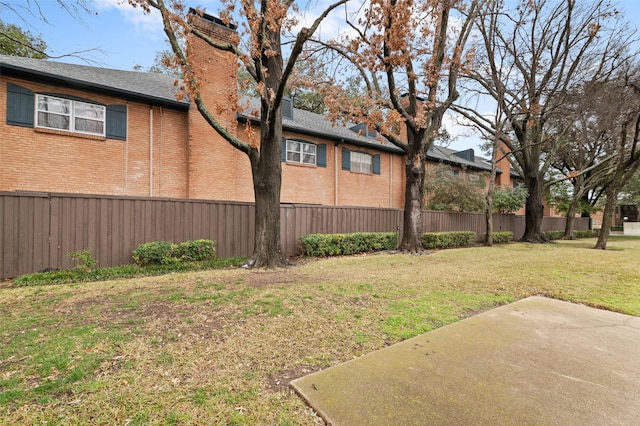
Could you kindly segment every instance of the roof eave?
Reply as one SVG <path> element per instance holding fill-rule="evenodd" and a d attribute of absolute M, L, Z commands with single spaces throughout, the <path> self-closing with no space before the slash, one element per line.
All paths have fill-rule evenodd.
<path fill-rule="evenodd" d="M 374 149 L 400 155 L 404 155 L 404 151 L 389 142 L 389 145 L 373 144 L 355 139 L 341 137 L 320 132 L 308 129 L 302 129 L 288 125 L 283 122 L 283 130 L 308 136 L 316 137 L 332 141 L 336 143 L 348 143 L 348 144 L 360 147 Z M 244 115 L 237 114 L 238 121 L 246 123 L 246 120 L 250 120 L 253 125 L 260 125 L 260 120 L 255 117 L 248 117 Z"/>

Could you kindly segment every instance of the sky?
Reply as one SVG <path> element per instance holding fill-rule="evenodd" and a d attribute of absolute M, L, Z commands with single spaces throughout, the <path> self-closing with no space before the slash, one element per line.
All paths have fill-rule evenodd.
<path fill-rule="evenodd" d="M 48 48 L 47 52 L 53 57 L 61 56 L 57 61 L 125 70 L 133 70 L 136 65 L 146 69 L 154 64 L 156 53 L 168 48 L 159 15 L 155 14 L 148 15 L 126 4 L 126 0 L 86 0 L 92 13 L 79 12 L 75 18 L 60 7 L 56 0 L 0 0 L 0 18 L 5 24 L 13 23 L 46 41 Z M 449 147 L 455 149 L 477 148 L 479 139 L 449 122 L 446 129 L 456 137 Z M 640 0 L 619 0 L 617 4 L 627 20 L 636 26 L 640 21 Z M 200 6 L 209 13 L 216 15 L 220 5 L 219 0 L 187 0 L 187 5 Z M 328 34 L 346 30 L 339 22 L 339 15 L 326 19 L 319 31 Z M 36 6 L 40 7 L 42 16 L 46 17 L 46 23 L 35 11 Z M 309 3 L 313 5 L 323 4 L 323 0 L 316 0 Z M 312 11 L 309 15 L 309 21 L 315 17 Z M 64 0 L 69 4 L 75 0 Z M 75 56 L 63 56 L 71 54 Z"/>

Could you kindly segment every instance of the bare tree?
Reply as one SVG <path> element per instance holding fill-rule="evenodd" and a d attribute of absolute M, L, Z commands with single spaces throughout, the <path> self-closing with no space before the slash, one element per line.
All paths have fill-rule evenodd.
<path fill-rule="evenodd" d="M 619 108 L 616 108 L 618 92 L 609 90 L 613 83 L 592 82 L 584 85 L 574 93 L 570 93 L 556 115 L 551 120 L 551 125 L 557 129 L 557 133 L 562 135 L 556 142 L 556 151 L 551 163 L 552 167 L 560 173 L 563 177 L 548 182 L 549 187 L 556 185 L 563 181 L 569 181 L 571 189 L 566 210 L 565 231 L 562 239 L 573 239 L 573 226 L 575 214 L 584 210 L 585 199 L 591 195 L 591 199 L 596 200 L 607 179 L 607 166 L 613 158 L 611 153 L 616 149 L 611 137 L 611 126 L 618 122 Z"/>
<path fill-rule="evenodd" d="M 604 183 L 606 198 L 601 229 L 595 248 L 605 250 L 619 194 L 624 186 L 635 174 L 640 167 L 640 69 L 636 65 L 630 73 L 624 76 L 620 85 L 616 91 L 616 108 L 620 113 L 612 128 L 612 139 L 614 143 L 613 158 L 603 164 L 601 173 L 606 176 Z"/>
<path fill-rule="evenodd" d="M 533 242 L 548 241 L 541 229 L 543 213 L 543 197 L 546 173 L 554 154 L 555 143 L 561 135 L 553 133 L 548 121 L 573 87 L 588 81 L 596 81 L 608 72 L 619 50 L 611 49 L 617 36 L 614 24 L 606 26 L 616 14 L 616 10 L 606 0 L 566 0 L 561 2 L 545 0 L 535 1 L 524 0 L 510 1 L 495 0 L 490 2 L 477 21 L 482 43 L 478 50 L 477 61 L 470 75 L 495 102 L 501 103 L 511 128 L 511 137 L 502 137 L 501 142 L 510 155 L 513 166 L 524 180 L 529 194 L 526 205 L 526 226 L 522 240 Z M 469 118 L 490 131 L 490 126 L 476 115 L 470 114 Z M 508 70 L 509 78 L 504 80 L 504 70 Z"/>
<path fill-rule="evenodd" d="M 253 254 L 246 267 L 271 267 L 284 266 L 288 263 L 281 252 L 280 233 L 280 214 L 282 117 L 281 106 L 287 82 L 304 44 L 314 33 L 322 21 L 333 9 L 348 0 L 339 0 L 327 7 L 309 27 L 303 27 L 289 40 L 290 50 L 288 60 L 283 59 L 282 34 L 292 32 L 296 23 L 292 0 L 278 0 L 242 1 L 237 3 L 233 0 L 223 2 L 227 7 L 220 12 L 223 21 L 229 25 L 233 11 L 239 5 L 239 14 L 246 32 L 246 52 L 240 48 L 238 41 L 225 43 L 216 40 L 192 25 L 185 6 L 181 0 L 129 0 L 131 5 L 141 7 L 147 11 L 154 9 L 159 11 L 175 58 L 175 64 L 180 67 L 189 96 L 206 122 L 232 146 L 248 156 L 251 167 L 255 200 L 255 243 Z M 189 52 L 185 50 L 179 41 L 180 37 L 194 37 L 204 42 L 209 48 L 229 52 L 244 66 L 257 84 L 257 91 L 260 96 L 260 127 L 259 144 L 252 144 L 239 138 L 216 119 L 211 106 L 205 103 L 198 82 L 199 70 L 193 64 Z M 200 11 L 194 11 L 192 15 L 202 15 Z"/>

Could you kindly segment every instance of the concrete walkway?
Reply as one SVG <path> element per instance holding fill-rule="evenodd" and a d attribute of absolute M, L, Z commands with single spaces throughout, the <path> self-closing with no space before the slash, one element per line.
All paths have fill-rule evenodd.
<path fill-rule="evenodd" d="M 329 424 L 346 426 L 377 425 L 640 425 L 640 318 L 541 297 L 531 297 L 483 313 L 356 359 L 292 381 L 292 386 Z"/>

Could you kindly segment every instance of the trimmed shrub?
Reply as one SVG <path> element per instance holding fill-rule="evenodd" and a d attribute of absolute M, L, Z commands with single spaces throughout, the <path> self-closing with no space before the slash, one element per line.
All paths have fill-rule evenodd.
<path fill-rule="evenodd" d="M 154 241 L 156 242 L 141 243 L 133 252 L 133 258 L 136 264 L 141 266 L 155 264 L 164 264 L 171 263 L 172 254 L 176 245 L 173 243 L 166 241 Z"/>
<path fill-rule="evenodd" d="M 198 261 L 211 259 L 215 258 L 215 241 L 201 239 L 199 240 L 192 240 L 178 244 L 166 241 L 158 241 L 140 244 L 133 252 L 133 258 L 136 264 L 140 266 L 153 265 L 164 265 L 177 263 L 181 261 Z"/>
<path fill-rule="evenodd" d="M 575 230 L 573 234 L 574 238 L 588 238 L 597 237 L 598 233 L 596 231 L 592 230 Z"/>
<path fill-rule="evenodd" d="M 505 243 L 509 242 L 513 240 L 513 232 L 509 231 L 501 231 L 499 232 L 494 232 L 493 235 L 493 242 L 497 244 L 501 243 Z"/>
<path fill-rule="evenodd" d="M 586 238 L 597 237 L 599 232 L 595 230 L 573 230 L 573 236 L 575 239 Z M 554 230 L 556 231 L 546 231 L 545 233 L 550 240 L 557 240 L 561 239 L 564 235 L 564 231 Z"/>
<path fill-rule="evenodd" d="M 199 239 L 197 240 L 192 240 L 180 243 L 177 248 L 177 256 L 180 260 L 191 261 L 198 261 L 212 259 L 216 257 L 215 245 L 215 241 L 203 239 Z"/>
<path fill-rule="evenodd" d="M 442 248 L 457 247 L 469 245 L 475 241 L 476 234 L 472 231 L 456 231 L 452 232 L 444 232 L 424 233 L 422 236 L 422 243 L 424 248 L 434 249 L 437 248 Z"/>
<path fill-rule="evenodd" d="M 337 234 L 310 234 L 299 238 L 304 254 L 308 256 L 318 256 L 316 257 L 339 255 L 347 255 L 360 253 L 394 249 L 397 244 L 397 237 L 396 233 L 371 233 L 361 232 L 357 233 Z"/>
<path fill-rule="evenodd" d="M 551 240 L 558 240 L 562 238 L 564 234 L 564 231 L 559 231 L 555 230 L 557 231 L 546 231 L 545 233 L 548 239 Z"/>

